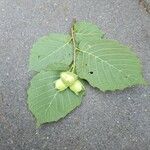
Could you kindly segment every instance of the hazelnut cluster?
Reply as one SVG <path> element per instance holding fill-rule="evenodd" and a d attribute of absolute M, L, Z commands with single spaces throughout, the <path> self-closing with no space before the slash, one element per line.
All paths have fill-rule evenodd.
<path fill-rule="evenodd" d="M 60 78 L 59 79 L 55 81 L 55 88 L 59 90 L 60 91 L 62 91 L 68 88 L 69 87 L 74 93 L 78 95 L 83 89 L 84 91 L 84 87 L 82 83 L 78 80 L 78 76 L 72 72 L 66 71 L 68 72 L 63 72 L 60 74 Z"/>

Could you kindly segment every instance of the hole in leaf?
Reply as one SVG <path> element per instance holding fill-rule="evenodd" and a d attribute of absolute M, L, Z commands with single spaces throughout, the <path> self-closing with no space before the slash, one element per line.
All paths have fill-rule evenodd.
<path fill-rule="evenodd" d="M 91 74 L 93 74 L 93 71 L 88 72 Z"/>

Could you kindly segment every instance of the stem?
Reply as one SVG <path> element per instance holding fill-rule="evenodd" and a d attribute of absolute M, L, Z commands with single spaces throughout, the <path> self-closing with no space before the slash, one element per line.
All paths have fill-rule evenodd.
<path fill-rule="evenodd" d="M 73 63 L 71 67 L 72 72 L 76 71 L 75 70 L 76 64 L 76 49 L 77 51 L 75 37 L 74 28 L 74 24 L 76 21 L 74 18 L 73 23 L 71 29 L 71 36 L 73 47 Z"/>

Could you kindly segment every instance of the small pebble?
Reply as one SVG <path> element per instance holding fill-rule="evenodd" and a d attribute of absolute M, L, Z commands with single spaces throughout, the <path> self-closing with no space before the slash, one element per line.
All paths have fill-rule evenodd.
<path fill-rule="evenodd" d="M 54 6 L 57 6 L 57 3 L 54 3 Z"/>
<path fill-rule="evenodd" d="M 147 112 L 147 109 L 143 110 L 146 112 Z"/>
<path fill-rule="evenodd" d="M 118 123 L 119 123 L 119 121 L 115 121 Z"/>

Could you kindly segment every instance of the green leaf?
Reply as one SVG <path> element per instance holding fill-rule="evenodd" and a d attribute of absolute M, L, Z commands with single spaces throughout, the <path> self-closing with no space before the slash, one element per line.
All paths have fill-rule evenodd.
<path fill-rule="evenodd" d="M 72 46 L 70 42 L 71 40 L 70 36 L 62 34 L 50 34 L 50 35 L 42 37 L 34 44 L 32 49 L 31 50 L 30 58 L 29 62 L 29 66 L 30 70 L 34 70 L 39 72 L 41 70 L 46 68 L 50 65 L 55 66 L 55 70 L 57 70 L 57 65 L 60 70 L 60 66 L 69 66 L 72 60 L 73 50 L 72 51 Z M 59 65 L 60 64 L 62 65 Z"/>
<path fill-rule="evenodd" d="M 124 89 L 124 88 L 139 84 L 144 84 L 145 82 L 142 76 L 140 63 L 138 59 L 132 51 L 128 47 L 124 46 L 118 42 L 113 40 L 109 40 L 103 39 L 102 40 L 90 41 L 82 41 L 79 45 L 79 51 L 77 59 L 77 72 L 80 78 L 85 79 L 94 87 L 96 87 L 103 91 L 109 90 L 113 91 L 117 89 Z"/>
<path fill-rule="evenodd" d="M 104 33 L 95 25 L 89 22 L 83 21 L 79 22 L 76 22 L 74 25 L 75 34 L 76 38 L 76 40 L 79 44 L 80 41 L 89 39 L 96 40 L 100 39 L 104 37 Z"/>
<path fill-rule="evenodd" d="M 55 63 L 56 64 L 52 64 L 48 65 L 45 69 L 42 69 L 46 71 L 47 70 L 52 71 L 50 70 L 59 71 L 65 71 L 69 70 L 69 66 L 67 64 Z"/>
<path fill-rule="evenodd" d="M 59 119 L 64 117 L 71 111 L 81 104 L 81 102 L 82 94 L 78 96 L 75 95 L 69 88 L 64 91 L 59 92 L 59 91 L 55 89 L 54 85 L 54 81 L 58 79 L 59 77 L 59 72 L 53 71 L 42 71 L 35 76 L 34 76 L 31 82 L 30 88 L 28 90 L 28 104 L 29 108 L 37 120 L 37 124 L 39 125 L 47 122 L 51 122 L 59 120 Z"/>

